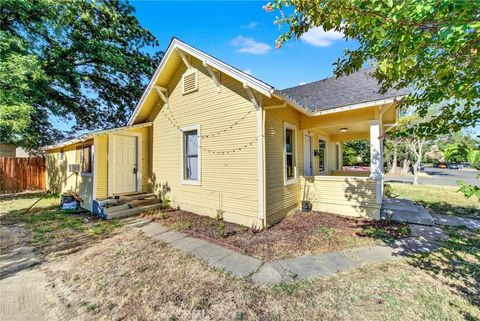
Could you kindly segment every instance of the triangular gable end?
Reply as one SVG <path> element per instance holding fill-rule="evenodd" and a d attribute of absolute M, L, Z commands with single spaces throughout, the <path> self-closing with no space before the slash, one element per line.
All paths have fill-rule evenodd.
<path fill-rule="evenodd" d="M 176 69 L 169 67 L 169 61 L 182 59 L 184 63 L 188 64 L 188 60 L 185 60 L 185 55 L 191 56 L 203 62 L 203 66 L 209 66 L 243 83 L 245 87 L 250 88 L 255 91 L 270 98 L 274 92 L 274 88 L 266 83 L 259 80 L 201 51 L 173 37 L 161 62 L 150 81 L 128 122 L 128 125 L 133 125 L 142 122 L 141 116 L 142 110 L 146 105 L 150 105 L 160 97 L 163 97 L 158 85 L 160 77 L 165 76 L 169 79 Z"/>

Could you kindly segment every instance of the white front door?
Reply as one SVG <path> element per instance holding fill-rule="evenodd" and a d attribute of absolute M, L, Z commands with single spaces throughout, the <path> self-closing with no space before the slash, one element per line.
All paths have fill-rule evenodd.
<path fill-rule="evenodd" d="M 113 135 L 113 170 L 110 172 L 113 174 L 112 181 L 112 193 L 118 193 L 137 192 L 137 137 L 133 136 L 119 135 Z"/>
<path fill-rule="evenodd" d="M 313 170 L 312 151 L 312 137 L 308 135 L 304 135 L 304 176 L 313 176 Z"/>

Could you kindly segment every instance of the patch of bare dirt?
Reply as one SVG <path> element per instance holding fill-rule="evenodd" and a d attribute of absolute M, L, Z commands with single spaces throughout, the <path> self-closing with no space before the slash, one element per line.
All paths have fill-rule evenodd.
<path fill-rule="evenodd" d="M 222 222 L 210 217 L 202 216 L 182 210 L 167 209 L 149 216 L 162 224 L 197 237 L 207 239 L 243 253 L 257 257 L 264 260 L 271 260 L 301 255 L 337 251 L 353 247 L 386 242 L 405 237 L 409 235 L 408 225 L 404 224 L 399 224 L 383 221 L 378 221 L 363 219 L 351 219 L 328 213 L 320 212 L 313 212 L 305 213 L 298 211 L 287 217 L 280 222 L 266 230 L 260 231 L 236 224 L 226 222 Z M 221 227 L 222 223 L 225 227 Z"/>

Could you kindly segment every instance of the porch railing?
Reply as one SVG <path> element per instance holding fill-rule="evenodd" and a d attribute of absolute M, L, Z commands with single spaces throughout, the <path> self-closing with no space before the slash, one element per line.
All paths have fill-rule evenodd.
<path fill-rule="evenodd" d="M 301 178 L 301 191 L 302 199 L 310 202 L 313 210 L 327 212 L 346 216 L 357 217 L 361 217 L 380 218 L 381 201 L 379 205 L 377 198 L 377 189 L 379 185 L 376 179 L 365 177 L 341 176 L 307 176 Z"/>

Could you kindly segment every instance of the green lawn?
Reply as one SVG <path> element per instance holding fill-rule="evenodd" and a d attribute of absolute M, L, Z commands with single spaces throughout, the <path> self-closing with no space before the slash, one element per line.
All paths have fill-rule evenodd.
<path fill-rule="evenodd" d="M 452 215 L 475 218 L 480 218 L 480 202 L 473 196 L 469 199 L 465 199 L 463 194 L 457 192 L 458 187 L 448 186 L 416 185 L 396 183 L 389 183 L 392 188 L 390 195 L 394 197 L 409 199 L 425 207 L 433 213 L 448 215 Z"/>

